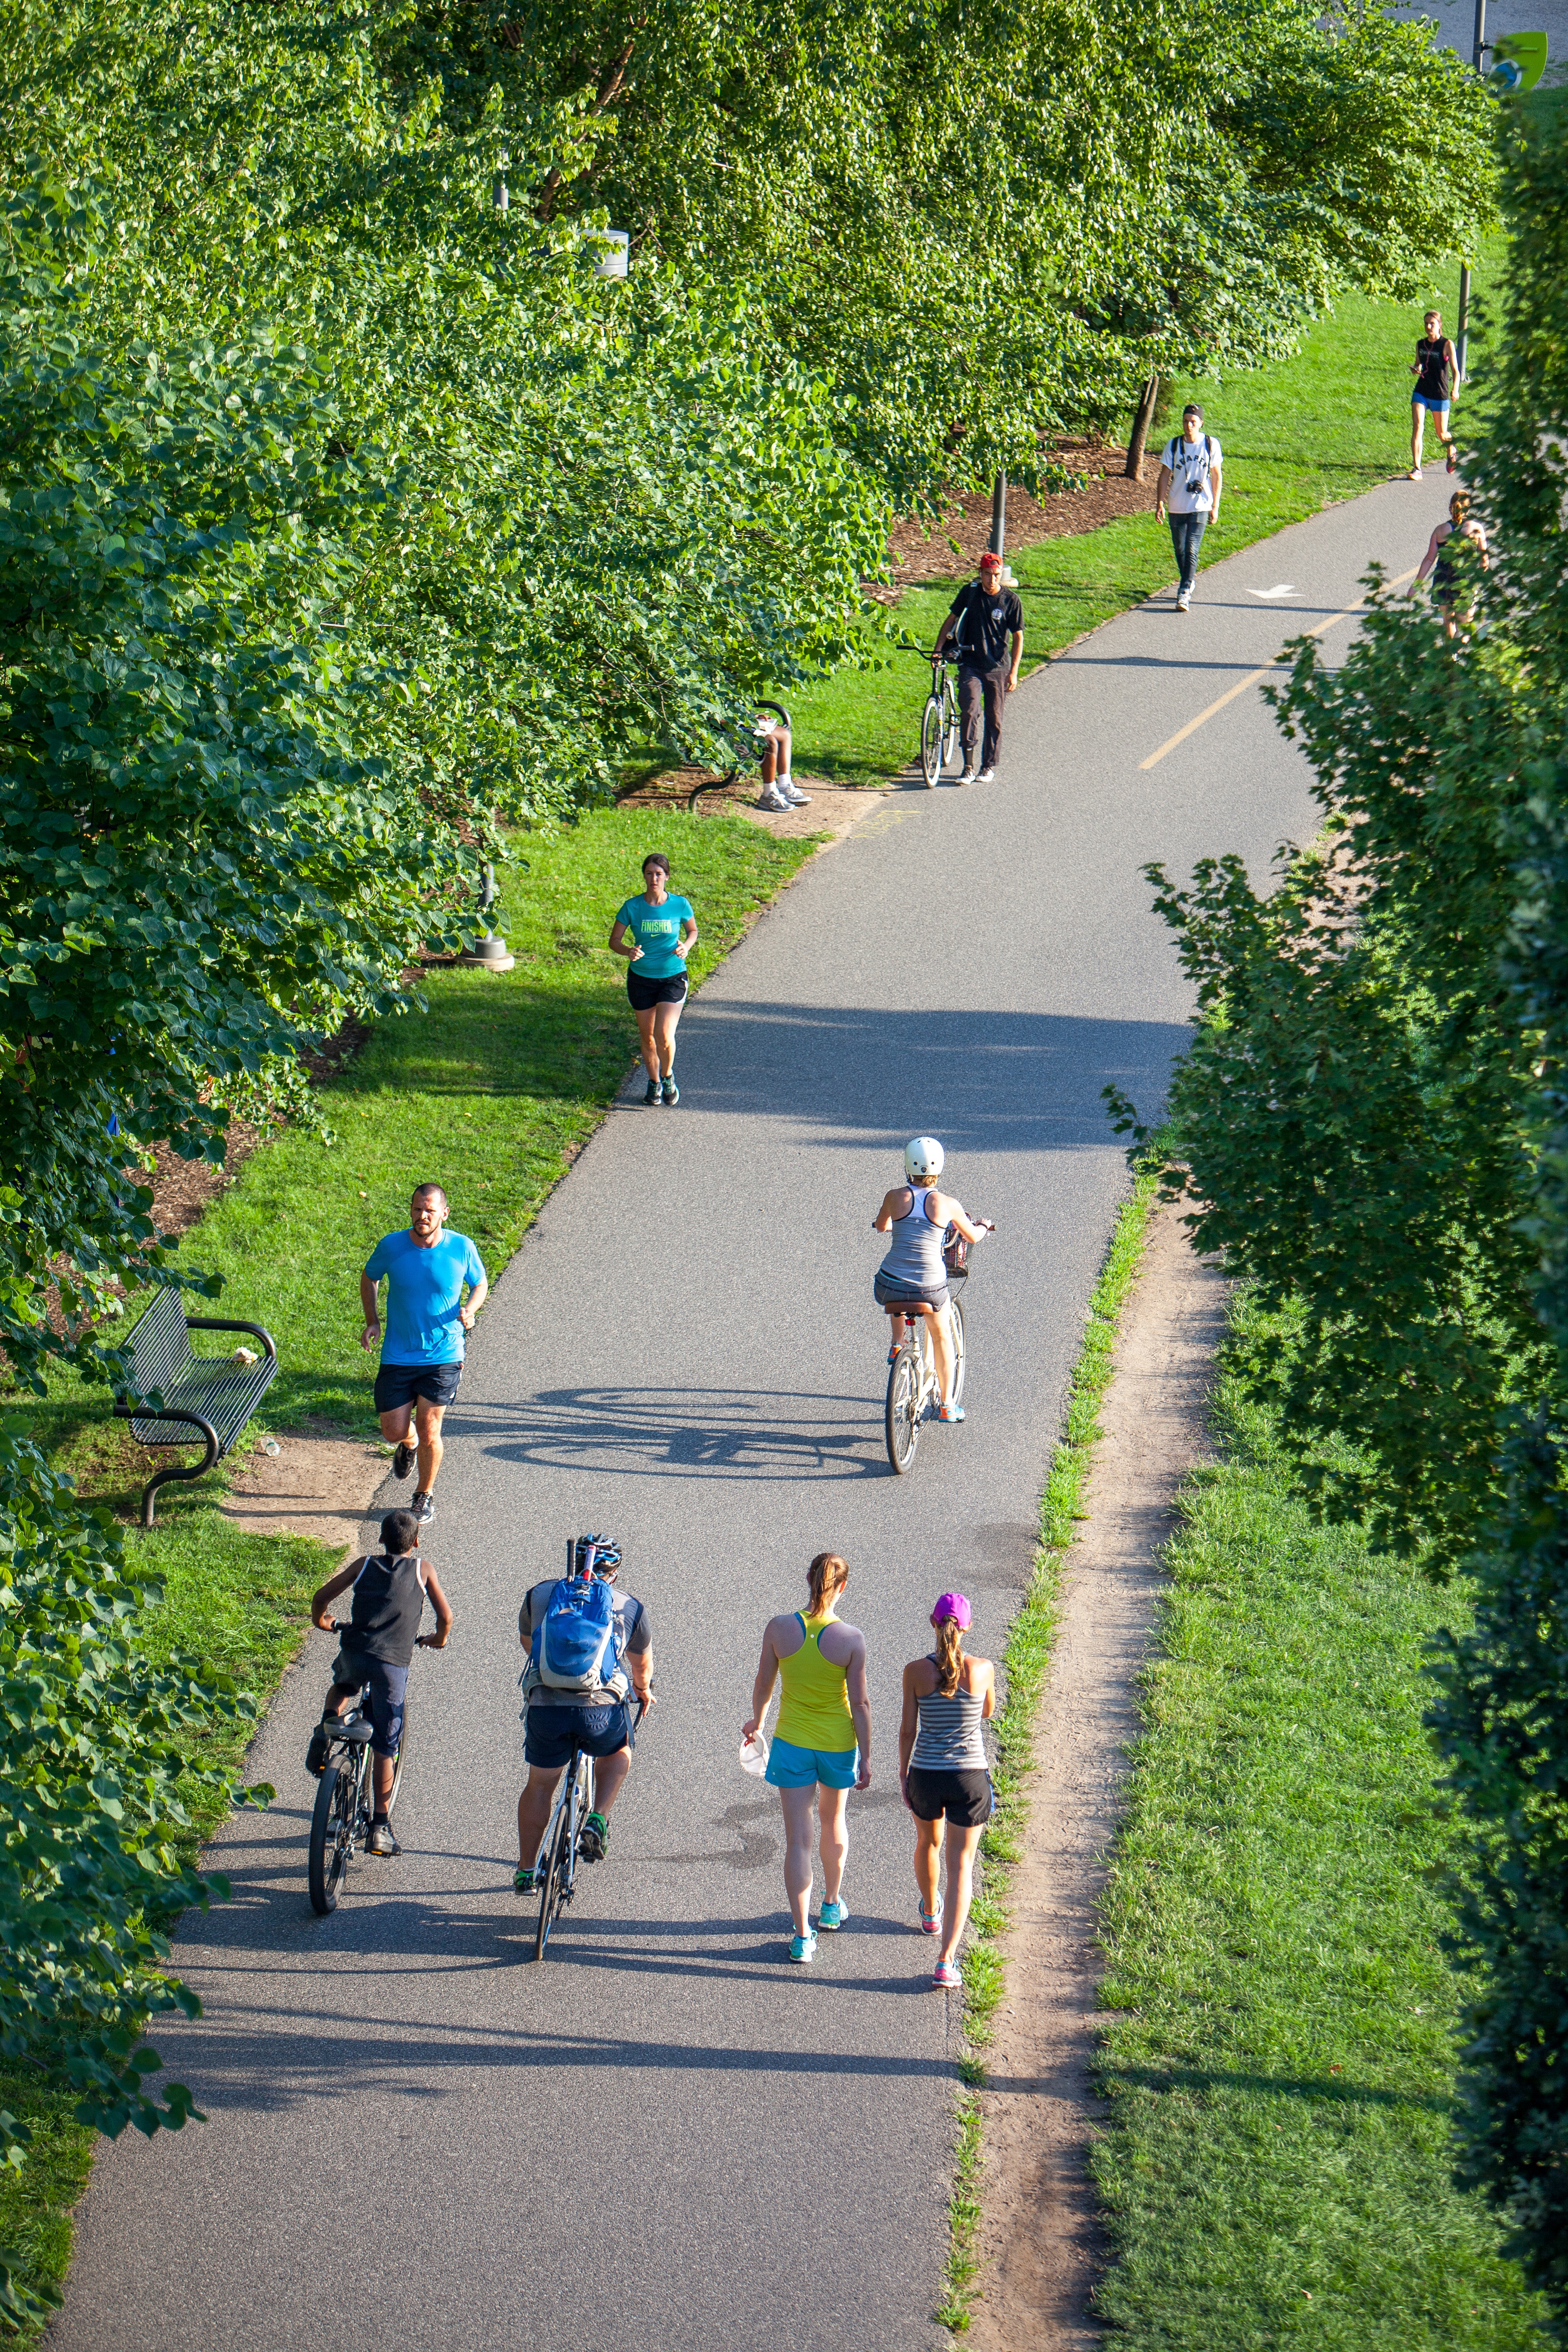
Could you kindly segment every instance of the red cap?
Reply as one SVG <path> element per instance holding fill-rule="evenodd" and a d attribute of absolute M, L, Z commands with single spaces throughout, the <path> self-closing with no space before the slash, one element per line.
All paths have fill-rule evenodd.
<path fill-rule="evenodd" d="M 1003 560 L 1001 556 L 988 550 L 979 557 L 980 568 L 994 567 L 1000 569 Z"/>

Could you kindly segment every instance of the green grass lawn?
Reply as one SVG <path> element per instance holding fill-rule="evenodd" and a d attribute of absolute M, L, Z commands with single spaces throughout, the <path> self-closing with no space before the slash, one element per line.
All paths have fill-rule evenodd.
<path fill-rule="evenodd" d="M 1409 306 L 1349 297 L 1310 329 L 1296 358 L 1255 372 L 1173 383 L 1151 451 L 1180 427 L 1181 408 L 1189 397 L 1203 404 L 1208 431 L 1222 443 L 1226 474 L 1220 527 L 1206 533 L 1201 557 L 1205 566 L 1408 467 L 1410 364 L 1427 300 L 1439 305 L 1450 331 L 1457 313 L 1458 263 L 1434 275 L 1431 295 Z M 864 784 L 905 769 L 916 755 L 930 667 L 890 644 L 895 636 L 930 646 L 952 598 L 952 585 L 909 589 L 889 614 L 867 614 L 865 644 L 875 668 L 849 669 L 787 697 L 795 726 L 795 766 L 802 772 Z M 1025 612 L 1026 673 L 1085 633 L 1170 583 L 1175 575 L 1168 530 L 1150 514 L 1119 520 L 1080 535 L 1051 539 L 1011 554 Z M 1505 257 L 1500 239 L 1484 252 L 1474 272 L 1478 296 L 1496 286 Z M 1485 337 L 1471 331 L 1471 395 L 1484 394 Z M 1454 410 L 1456 430 L 1464 440 L 1468 396 L 1462 394 Z M 1437 446 L 1428 430 L 1426 456 Z"/>
<path fill-rule="evenodd" d="M 1160 1654 L 1145 1678 L 1145 1725 L 1103 1914 L 1106 2025 L 1100 2074 L 1110 2114 L 1092 2161 L 1115 2254 L 1100 2293 L 1100 2311 L 1131 2352 L 1235 2352 L 1290 2343 L 1349 2352 L 1544 2352 L 1543 2314 L 1502 2250 L 1497 2220 L 1451 2182 L 1457 1993 L 1439 1943 L 1448 1921 L 1440 1880 L 1458 1847 L 1424 1723 L 1423 1646 L 1463 1601 L 1366 1547 L 1355 1531 L 1315 1527 L 1291 1486 L 1265 1416 L 1231 1363 L 1215 1400 L 1223 1461 L 1190 1482 L 1174 1545 Z"/>

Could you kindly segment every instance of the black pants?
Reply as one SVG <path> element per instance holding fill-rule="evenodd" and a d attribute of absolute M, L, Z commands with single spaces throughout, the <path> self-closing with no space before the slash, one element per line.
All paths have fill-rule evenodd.
<path fill-rule="evenodd" d="M 1005 664 L 987 673 L 961 667 L 958 684 L 963 719 L 964 769 L 993 768 L 998 759 L 1009 665 Z M 984 717 L 983 757 L 982 753 L 982 713 Z"/>
<path fill-rule="evenodd" d="M 1171 513 L 1168 518 L 1173 548 L 1179 570 L 1179 593 L 1190 595 L 1195 582 L 1202 539 L 1209 518 L 1206 510 L 1181 515 Z"/>

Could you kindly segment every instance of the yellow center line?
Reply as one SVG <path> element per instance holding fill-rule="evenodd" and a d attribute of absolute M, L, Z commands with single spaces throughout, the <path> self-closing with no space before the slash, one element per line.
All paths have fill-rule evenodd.
<path fill-rule="evenodd" d="M 1287 649 L 1283 648 L 1266 664 L 1243 678 L 1166 740 L 1155 752 L 1140 763 L 1141 772 L 1150 770 L 1236 698 L 1266 677 L 1284 657 Z M 1365 610 L 1365 599 L 1334 614 L 1304 634 L 1317 637 L 1340 622 Z M 1401 587 L 1414 578 L 1417 566 L 1387 583 L 1390 588 Z"/>

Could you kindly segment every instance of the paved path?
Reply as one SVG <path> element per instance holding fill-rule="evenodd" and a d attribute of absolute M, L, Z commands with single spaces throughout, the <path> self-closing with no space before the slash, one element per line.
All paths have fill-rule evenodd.
<path fill-rule="evenodd" d="M 1447 484 L 1383 488 L 1206 573 L 1190 618 L 1160 599 L 1109 625 L 1026 684 L 1010 710 L 1005 772 L 993 787 L 899 793 L 786 893 L 693 1004 L 683 1025 L 679 1113 L 619 1107 L 548 1206 L 484 1314 L 450 1438 L 432 1549 L 458 1613 L 454 1648 L 416 1661 L 401 1862 L 363 1866 L 334 1919 L 315 1921 L 304 1895 L 305 1742 L 324 1685 L 324 1643 L 286 1683 L 255 1761 L 281 1801 L 221 1841 L 237 1898 L 193 1928 L 179 1958 L 207 2013 L 163 2042 L 211 2121 L 102 2154 L 85 2203 L 58 2352 L 332 2352 L 364 2338 L 411 2352 L 617 2352 L 629 2342 L 693 2352 L 926 2352 L 943 2256 L 956 2015 L 929 1988 L 930 1950 L 914 1933 L 910 1832 L 896 1793 L 896 1692 L 936 1591 L 956 1583 L 976 1601 L 976 1646 L 994 1654 L 1030 1562 L 1037 1493 L 1093 1277 L 1126 1181 L 1099 1097 L 1108 1077 L 1152 1106 L 1184 1035 L 1189 998 L 1139 866 L 1237 848 L 1262 877 L 1278 843 L 1311 824 L 1304 770 L 1251 687 L 1152 769 L 1140 763 L 1291 635 L 1351 604 L 1365 561 L 1414 565 Z M 517 1759 L 515 1604 L 583 1525 L 615 1529 L 654 1620 L 660 1707 L 643 1738 L 607 1864 L 592 1874 L 544 1968 L 528 1966 L 510 1880 Z M 776 1799 L 741 1777 L 734 1758 L 763 1617 L 797 1600 L 808 1555 L 832 1544 L 853 1563 L 847 1612 L 870 1635 L 875 1785 L 851 1804 L 850 1926 L 807 1971 L 786 1969 Z M 873 1211 L 914 1130 L 942 1135 L 954 1189 L 999 1224 L 969 1284 L 972 1419 L 929 1433 L 913 1475 L 894 1481 L 881 1451 L 882 1321 L 870 1304 Z"/>

